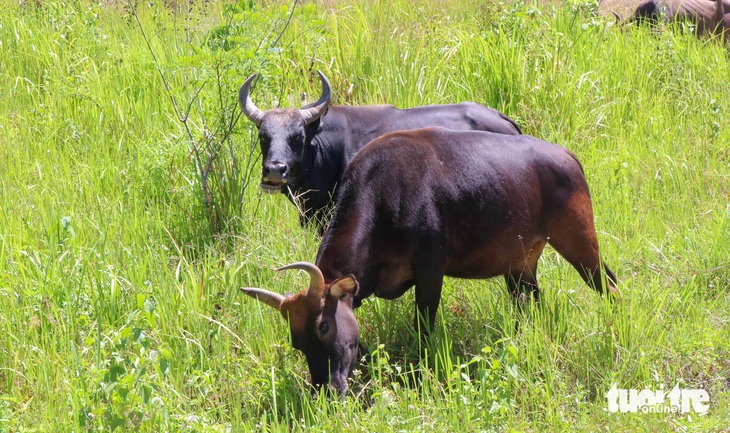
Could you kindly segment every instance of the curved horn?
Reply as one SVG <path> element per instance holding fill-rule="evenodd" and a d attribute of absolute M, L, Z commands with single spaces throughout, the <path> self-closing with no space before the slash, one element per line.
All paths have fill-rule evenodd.
<path fill-rule="evenodd" d="M 240 288 L 240 290 L 249 296 L 262 302 L 280 311 L 281 302 L 285 299 L 283 295 L 262 289 L 256 288 Z"/>
<path fill-rule="evenodd" d="M 260 126 L 264 112 L 257 107 L 252 101 L 249 94 L 251 84 L 258 74 L 252 74 L 244 82 L 239 91 L 239 103 L 243 112 L 246 116 L 249 119 L 258 126 Z"/>
<path fill-rule="evenodd" d="M 620 25 L 621 23 L 621 19 L 618 13 L 612 10 L 611 11 L 611 12 L 614 16 L 616 21 L 616 25 Z"/>
<path fill-rule="evenodd" d="M 277 269 L 277 271 L 292 269 L 305 270 L 310 276 L 310 282 L 308 292 L 308 294 L 315 295 L 321 297 L 325 289 L 325 283 L 323 275 L 320 269 L 316 265 L 306 262 L 297 262 Z"/>
<path fill-rule="evenodd" d="M 318 71 L 319 76 L 322 84 L 322 93 L 318 101 L 308 108 L 299 110 L 304 119 L 306 124 L 309 124 L 318 119 L 325 113 L 330 104 L 332 91 L 331 90 L 331 86 L 328 80 L 322 72 Z"/>

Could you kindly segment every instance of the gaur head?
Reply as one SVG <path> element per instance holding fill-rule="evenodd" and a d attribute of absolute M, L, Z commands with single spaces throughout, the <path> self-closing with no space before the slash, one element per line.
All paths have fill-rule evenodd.
<path fill-rule="evenodd" d="M 244 293 L 278 310 L 289 323 L 293 347 L 304 353 L 310 371 L 312 384 L 317 388 L 329 383 L 340 396 L 345 393 L 348 387 L 347 380 L 353 369 L 358 357 L 359 329 L 357 321 L 353 313 L 353 297 L 359 285 L 351 274 L 326 284 L 321 271 L 316 265 L 304 262 L 297 262 L 277 270 L 297 269 L 306 271 L 310 277 L 309 287 L 293 295 L 284 296 L 270 291 L 256 288 L 240 288 Z"/>
<path fill-rule="evenodd" d="M 287 187 L 296 188 L 297 181 L 302 176 L 301 161 L 304 146 L 311 141 L 312 137 L 307 134 L 308 126 L 316 121 L 326 113 L 331 101 L 331 87 L 329 82 L 322 72 L 318 71 L 322 84 L 322 94 L 317 102 L 301 108 L 274 109 L 263 111 L 253 103 L 250 97 L 250 87 L 257 74 L 250 75 L 242 85 L 239 92 L 239 102 L 243 112 L 258 128 L 263 161 L 261 186 L 262 190 L 272 193 L 285 192 Z"/>

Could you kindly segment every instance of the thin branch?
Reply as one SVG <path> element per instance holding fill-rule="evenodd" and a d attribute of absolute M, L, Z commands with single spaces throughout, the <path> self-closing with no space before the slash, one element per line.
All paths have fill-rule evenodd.
<path fill-rule="evenodd" d="M 167 91 L 172 104 L 175 111 L 179 118 L 181 117 L 179 108 L 177 103 L 173 96 L 171 88 L 159 65 L 159 62 L 155 54 L 150 42 L 138 16 L 137 10 L 131 0 L 128 0 L 128 4 L 136 21 L 155 64 L 157 70 L 160 76 Z"/>
<path fill-rule="evenodd" d="M 299 0 L 294 0 L 288 17 L 285 23 L 284 27 L 275 40 L 270 44 L 270 48 L 272 48 L 276 46 L 286 30 L 291 22 Z"/>

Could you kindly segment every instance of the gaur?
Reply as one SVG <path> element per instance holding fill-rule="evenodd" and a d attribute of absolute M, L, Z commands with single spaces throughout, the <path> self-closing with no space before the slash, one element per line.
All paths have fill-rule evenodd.
<path fill-rule="evenodd" d="M 282 192 L 293 202 L 301 204 L 300 223 L 304 225 L 314 221 L 321 235 L 327 222 L 332 200 L 347 165 L 362 147 L 374 139 L 389 132 L 433 126 L 439 126 L 460 130 L 481 130 L 513 135 L 522 133 L 519 126 L 511 119 L 497 110 L 472 102 L 447 105 L 434 105 L 405 109 L 399 109 L 390 105 L 358 106 L 344 106 L 330 105 L 332 93 L 331 86 L 325 75 L 319 72 L 323 90 L 318 101 L 302 108 L 274 109 L 263 111 L 252 102 L 249 89 L 256 75 L 249 76 L 240 88 L 239 101 L 243 112 L 258 128 L 263 161 L 260 189 L 272 193 Z"/>
<path fill-rule="evenodd" d="M 476 131 L 452 131 L 440 127 L 390 133 L 373 141 L 358 153 L 346 169 L 331 222 L 324 235 L 314 264 L 299 262 L 281 269 L 303 269 L 310 274 L 309 288 L 288 296 L 257 288 L 241 288 L 247 294 L 277 309 L 289 323 L 293 346 L 305 354 L 314 386 L 328 383 L 342 394 L 358 357 L 359 327 L 352 310 L 370 295 L 393 300 L 415 285 L 416 325 L 426 322 L 422 332 L 432 328 L 440 300 L 444 276 L 463 278 L 504 277 L 510 293 L 517 299 L 538 299 L 537 264 L 544 247 L 549 244 L 572 265 L 589 286 L 612 297 L 618 297 L 615 274 L 601 262 L 590 194 L 583 168 L 574 154 L 562 147 L 527 135 L 508 135 Z"/>

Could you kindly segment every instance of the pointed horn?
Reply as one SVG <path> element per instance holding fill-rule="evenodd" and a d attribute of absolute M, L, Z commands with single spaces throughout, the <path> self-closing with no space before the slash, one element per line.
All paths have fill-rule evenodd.
<path fill-rule="evenodd" d="M 310 282 L 308 292 L 309 294 L 316 295 L 321 297 L 325 289 L 325 283 L 323 275 L 320 269 L 316 265 L 306 262 L 297 262 L 277 269 L 277 271 L 292 269 L 305 270 L 310 276 Z"/>
<path fill-rule="evenodd" d="M 611 12 L 614 16 L 616 21 L 616 25 L 620 25 L 621 21 L 621 18 L 618 13 L 612 10 L 611 11 Z"/>
<path fill-rule="evenodd" d="M 249 94 L 251 84 L 258 74 L 252 74 L 244 82 L 239 91 L 239 103 L 244 114 L 249 119 L 257 126 L 260 126 L 264 112 L 257 107 L 252 101 Z"/>
<path fill-rule="evenodd" d="M 241 291 L 249 296 L 262 302 L 276 309 L 276 310 L 280 310 L 281 303 L 284 299 L 283 295 L 262 289 L 256 288 L 240 288 Z"/>
<path fill-rule="evenodd" d="M 328 80 L 322 72 L 318 71 L 319 76 L 322 84 L 322 93 L 318 101 L 308 108 L 299 110 L 304 119 L 306 124 L 309 124 L 320 118 L 326 111 L 330 104 L 332 91 L 331 90 L 331 86 Z"/>

